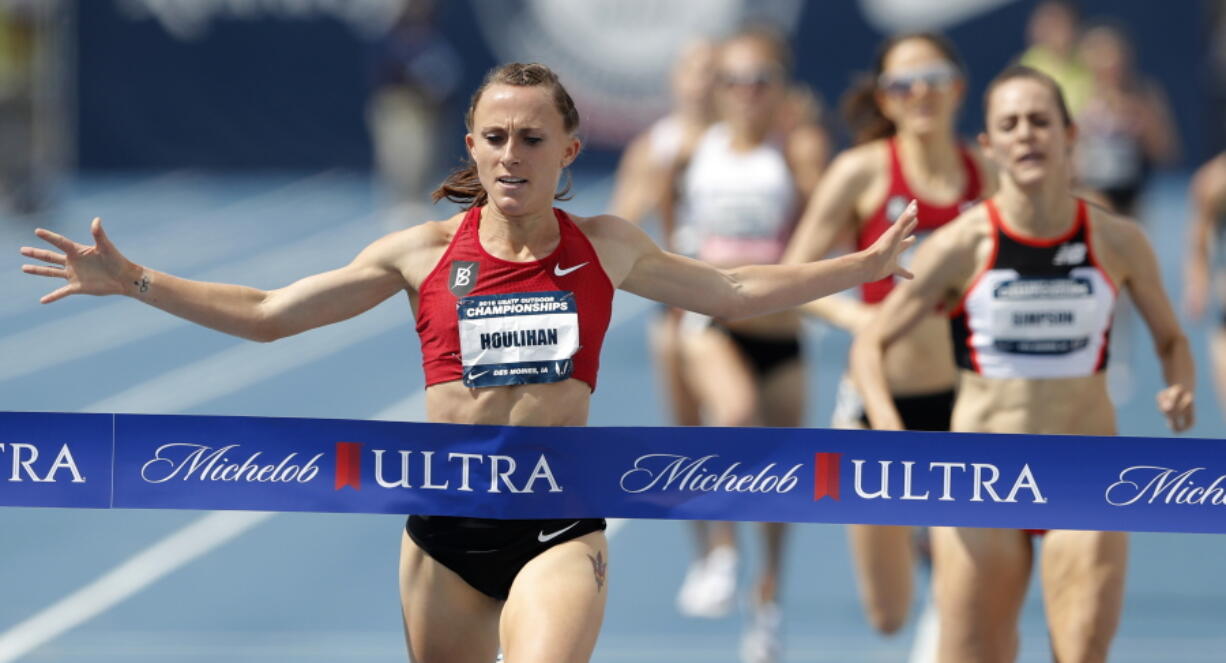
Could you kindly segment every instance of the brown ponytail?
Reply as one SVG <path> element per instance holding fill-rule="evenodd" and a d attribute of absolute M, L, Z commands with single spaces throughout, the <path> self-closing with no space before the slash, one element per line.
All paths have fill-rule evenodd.
<path fill-rule="evenodd" d="M 905 41 L 916 39 L 928 42 L 965 77 L 966 67 L 952 42 L 941 34 L 929 32 L 896 34 L 882 42 L 878 48 L 874 61 L 873 72 L 860 75 L 842 98 L 840 104 L 844 119 L 850 130 L 856 145 L 895 135 L 897 130 L 893 122 L 883 114 L 876 98 L 878 82 L 884 70 L 884 61 L 895 47 Z"/>
<path fill-rule="evenodd" d="M 877 77 L 866 73 L 858 76 L 841 100 L 840 106 L 845 121 L 851 133 L 854 145 L 858 145 L 894 135 L 897 131 L 894 123 L 883 114 L 876 100 Z"/>
<path fill-rule="evenodd" d="M 525 87 L 543 86 L 549 89 L 557 109 L 562 116 L 564 129 L 572 135 L 578 130 L 580 121 L 578 112 L 572 99 L 560 82 L 556 74 L 544 65 L 535 63 L 508 63 L 489 71 L 482 83 L 472 96 L 465 118 L 466 129 L 472 132 L 475 109 L 483 93 L 489 86 L 497 84 Z M 452 172 L 432 194 L 433 203 L 445 199 L 464 205 L 465 209 L 485 205 L 489 198 L 480 181 L 475 163 L 468 157 L 464 166 Z M 572 182 L 567 171 L 567 183 L 563 190 L 555 195 L 556 200 L 568 200 Z"/>

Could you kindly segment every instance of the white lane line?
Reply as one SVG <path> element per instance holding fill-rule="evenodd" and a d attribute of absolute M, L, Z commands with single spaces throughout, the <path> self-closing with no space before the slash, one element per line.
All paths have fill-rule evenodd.
<path fill-rule="evenodd" d="M 229 541 L 269 518 L 272 514 L 260 512 L 221 512 L 207 515 L 156 543 L 55 604 L 0 635 L 0 663 L 15 661 L 45 643 L 105 611 L 116 604 L 212 549 Z M 206 540 L 210 545 L 201 545 Z"/>
<path fill-rule="evenodd" d="M 917 623 L 907 663 L 935 663 L 937 659 L 939 630 L 939 616 L 932 593 L 931 579 L 921 577 L 921 582 L 926 582 L 930 585 L 926 592 L 927 596 L 923 599 L 923 607 Z"/>
<path fill-rule="evenodd" d="M 194 181 L 204 178 L 202 171 L 187 169 L 175 169 L 162 172 L 152 172 L 132 178 L 124 177 L 122 183 L 111 182 L 86 195 L 74 196 L 65 202 L 63 206 L 100 204 L 114 198 L 123 200 L 135 195 L 150 191 L 159 191 L 171 186 L 192 186 Z M 101 178 L 95 178 L 96 183 Z"/>
<path fill-rule="evenodd" d="M 50 321 L 0 339 L 0 356 L 7 358 L 0 365 L 0 381 L 22 377 L 150 337 L 190 323 L 156 310 L 120 300 L 62 318 Z M 201 280 L 222 280 L 235 274 L 242 274 L 246 282 L 273 282 L 277 279 L 285 280 L 291 275 L 307 276 L 311 265 L 338 267 L 346 257 L 337 255 L 337 247 L 354 243 L 354 237 L 365 238 L 374 226 L 370 215 L 352 220 L 271 251 L 237 262 L 215 267 L 192 277 Z M 323 254 L 331 254 L 329 260 Z"/>
<path fill-rule="evenodd" d="M 300 219 L 303 209 L 313 216 L 340 215 L 344 210 L 326 206 L 333 199 L 321 185 L 335 175 L 327 171 L 302 178 L 261 193 L 157 223 L 151 227 L 139 221 L 131 223 L 126 218 L 104 218 L 109 234 L 128 256 L 135 257 L 148 266 L 173 262 L 177 273 L 182 274 L 245 248 L 280 241 L 289 233 L 284 227 Z M 6 316 L 39 308 L 38 298 L 45 291 L 31 286 L 23 286 L 0 293 L 0 309 Z M 88 237 L 88 217 L 71 223 L 62 222 L 51 227 L 79 240 Z M 42 244 L 27 228 L 18 240 L 5 246 Z M 234 224 L 234 217 L 250 217 L 258 221 L 244 225 L 239 231 L 226 231 L 227 224 Z M 282 225 L 266 219 L 293 215 L 297 211 L 298 216 Z M 4 259 L 14 258 L 14 265 L 30 261 L 13 253 Z M 26 277 L 31 285 L 37 281 Z"/>
<path fill-rule="evenodd" d="M 226 511 L 207 514 L 177 530 L 70 595 L 0 635 L 0 663 L 13 661 L 120 603 L 170 573 L 230 541 L 277 514 L 273 513 Z M 275 348 L 243 344 L 88 406 L 84 411 L 110 411 L 151 407 L 158 412 L 176 412 L 241 388 L 245 385 L 331 354 L 379 333 L 399 322 L 398 318 L 370 314 L 302 337 L 306 342 L 280 352 L 269 352 Z M 395 413 L 408 410 L 424 413 L 424 391 L 396 405 Z M 375 417 L 394 411 L 386 408 Z M 338 334 L 318 333 L 338 329 Z"/>
<path fill-rule="evenodd" d="M 215 549 L 271 518 L 275 513 L 229 511 L 208 514 L 173 533 L 38 614 L 0 634 L 0 663 L 10 663 L 123 601 L 168 574 Z M 262 358 L 275 348 L 245 344 L 88 406 L 85 411 L 109 411 L 142 408 L 155 401 L 162 412 L 178 411 L 235 390 L 275 372 L 281 372 L 336 351 L 390 327 L 386 318 L 399 325 L 400 319 L 368 312 L 365 316 L 307 335 L 317 337 L 309 343 L 271 359 Z M 373 414 L 372 419 L 424 420 L 425 393 L 424 389 Z M 634 296 L 619 297 L 620 312 L 610 324 L 610 331 L 634 319 L 653 304 Z M 627 525 L 624 519 L 609 519 L 606 536 L 611 539 Z M 324 332 L 333 328 L 341 330 L 338 339 Z M 211 379 L 224 383 L 222 388 L 210 384 Z M 244 378 L 229 375 L 233 371 L 243 372 Z"/>
<path fill-rule="evenodd" d="M 149 191 L 161 191 L 170 186 L 180 186 L 190 182 L 193 177 L 199 178 L 199 174 L 191 171 L 183 170 L 173 170 L 168 172 L 138 176 L 124 182 L 103 187 L 89 194 L 61 203 L 57 202 L 44 216 L 40 216 L 39 223 L 43 223 L 46 216 L 58 219 L 74 215 L 73 208 L 77 206 L 87 208 L 105 204 L 112 199 L 131 200 L 135 193 Z M 27 242 L 27 238 L 32 237 L 33 225 L 22 223 L 0 223 L 0 245 L 8 247 Z"/>
<path fill-rule="evenodd" d="M 166 575 L 230 541 L 277 514 L 272 513 L 227 511 L 207 514 L 177 530 L 75 592 L 0 635 L 0 663 L 13 661 L 134 595 Z M 369 313 L 361 318 L 315 332 L 340 331 L 334 334 L 316 333 L 301 338 L 307 341 L 281 352 L 269 352 L 275 348 L 246 343 L 88 406 L 84 411 L 111 411 L 149 407 L 162 412 L 180 411 L 251 383 L 343 349 L 391 327 L 398 319 Z M 399 403 L 400 409 L 424 410 L 424 390 L 413 397 L 422 404 Z"/>
<path fill-rule="evenodd" d="M 244 342 L 175 369 L 84 408 L 85 412 L 152 412 L 161 413 L 181 411 L 200 403 L 233 393 L 243 388 L 337 353 L 389 330 L 411 324 L 404 313 L 404 303 L 397 298 L 394 303 L 400 305 L 396 312 L 391 311 L 391 301 L 348 321 L 311 331 L 279 342 L 274 346 Z"/>

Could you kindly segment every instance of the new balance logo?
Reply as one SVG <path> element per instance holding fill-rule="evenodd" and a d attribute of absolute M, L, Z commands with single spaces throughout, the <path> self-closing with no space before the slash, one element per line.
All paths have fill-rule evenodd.
<path fill-rule="evenodd" d="M 1087 247 L 1085 243 L 1077 242 L 1076 243 L 1064 244 L 1060 246 L 1053 258 L 1053 265 L 1077 265 L 1082 264 L 1085 260 L 1087 252 Z"/>

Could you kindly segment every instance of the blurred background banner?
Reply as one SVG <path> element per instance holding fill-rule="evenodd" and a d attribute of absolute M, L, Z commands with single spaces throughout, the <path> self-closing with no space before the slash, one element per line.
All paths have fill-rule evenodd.
<path fill-rule="evenodd" d="M 793 36 L 805 6 L 800 0 L 753 2 L 749 0 L 601 0 L 574 3 L 567 0 L 526 0 L 519 2 L 472 0 L 480 28 L 479 37 L 487 43 L 498 61 L 540 61 L 555 69 L 575 99 L 586 127 L 585 134 L 590 147 L 611 147 L 619 150 L 629 139 L 667 111 L 668 101 L 664 84 L 672 64 L 686 43 L 700 36 L 727 34 L 746 22 L 762 20 Z"/>
<path fill-rule="evenodd" d="M 855 72 L 865 71 L 882 34 L 917 27 L 946 31 L 959 46 L 970 68 L 970 97 L 960 126 L 969 135 L 981 125 L 979 97 L 987 79 L 1025 48 L 1022 27 L 1034 3 L 1005 0 L 869 0 L 829 2 L 722 0 L 459 0 L 437 4 L 408 0 L 323 1 L 100 0 L 63 3 L 59 11 L 75 16 L 75 37 L 63 42 L 73 53 L 79 164 L 84 169 L 217 168 L 368 168 L 373 158 L 364 117 L 373 91 L 399 74 L 446 109 L 437 128 L 451 162 L 460 156 L 461 115 L 469 93 L 495 63 L 516 60 L 542 61 L 557 70 L 579 104 L 590 155 L 583 167 L 605 167 L 628 138 L 664 113 L 668 103 L 665 74 L 680 49 L 693 38 L 724 35 L 747 20 L 761 20 L 781 27 L 795 42 L 797 76 L 828 100 L 836 100 Z M 1108 13 L 1131 31 L 1142 71 L 1164 82 L 1182 134 L 1183 154 L 1194 164 L 1209 155 L 1208 70 L 1207 63 L 1207 4 L 1193 1 L 1157 4 L 1143 0 L 1085 0 L 1079 4 L 1086 19 Z"/>

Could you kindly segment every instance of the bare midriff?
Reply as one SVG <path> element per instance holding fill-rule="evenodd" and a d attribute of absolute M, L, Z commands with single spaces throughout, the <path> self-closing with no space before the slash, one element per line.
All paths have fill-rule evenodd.
<path fill-rule="evenodd" d="M 542 426 L 584 426 L 587 422 L 591 388 L 584 382 L 572 378 L 561 382 L 475 389 L 466 388 L 460 380 L 435 384 L 427 388 L 426 395 L 427 418 L 430 422 L 487 425 Z"/>
<path fill-rule="evenodd" d="M 1105 373 L 1101 372 L 1089 376 L 1070 378 L 988 378 L 969 371 L 961 371 L 957 397 L 952 420 L 952 430 L 962 432 L 1089 435 L 1116 435 L 1115 411 L 1108 394 Z"/>
<path fill-rule="evenodd" d="M 950 338 L 948 318 L 940 314 L 935 314 L 925 318 L 903 336 L 889 345 L 884 357 L 884 365 L 887 383 L 893 396 L 909 396 L 933 394 L 953 390 L 957 381 L 957 371 Z"/>

